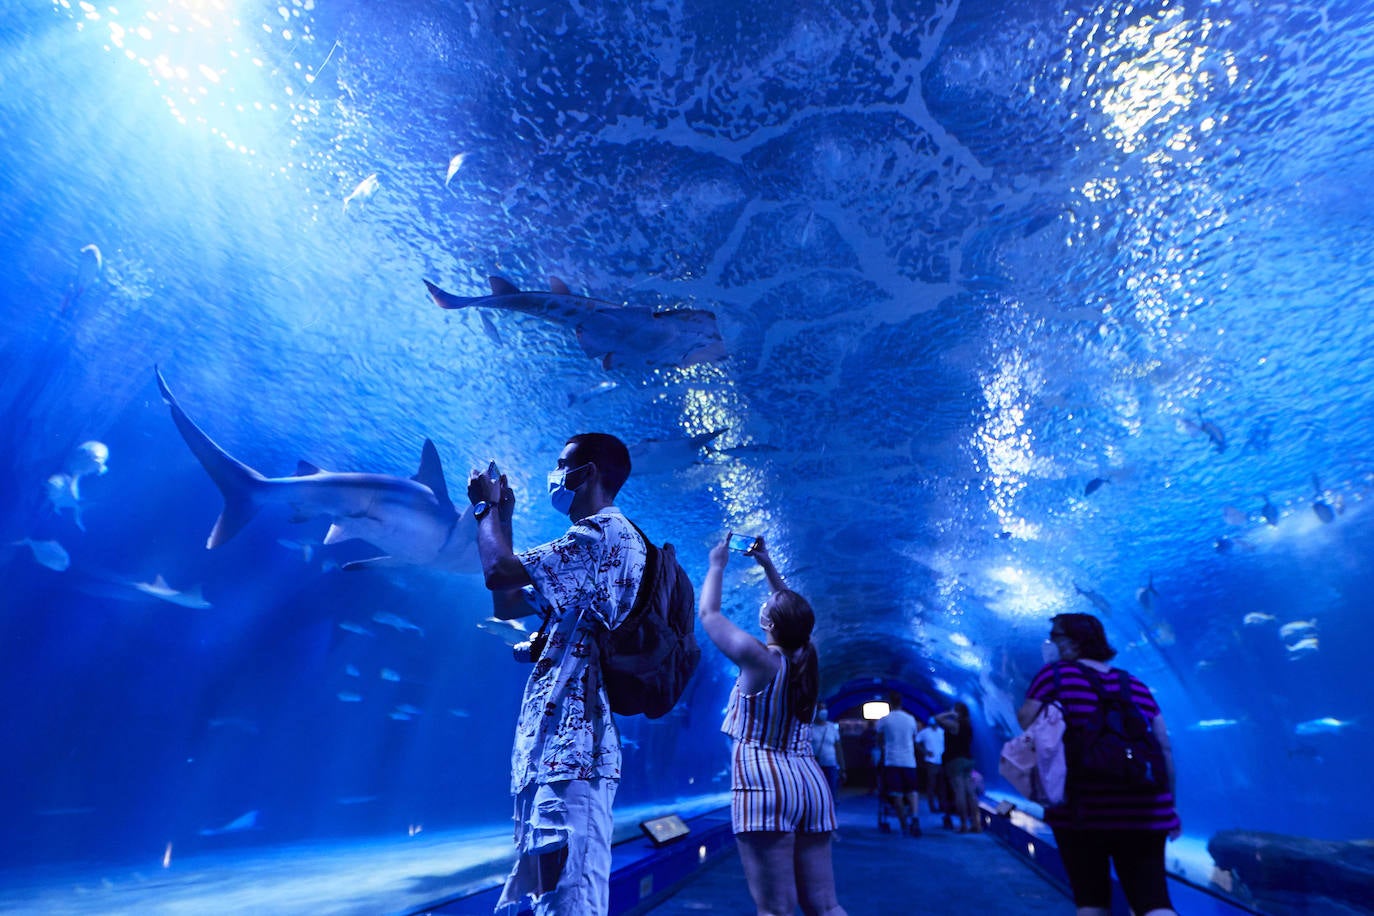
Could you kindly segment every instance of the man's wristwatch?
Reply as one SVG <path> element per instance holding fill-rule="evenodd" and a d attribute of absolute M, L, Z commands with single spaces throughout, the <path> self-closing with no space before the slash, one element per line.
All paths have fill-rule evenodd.
<path fill-rule="evenodd" d="M 480 521 L 494 508 L 494 504 L 485 500 L 481 500 L 473 505 L 473 511 L 474 519 Z"/>

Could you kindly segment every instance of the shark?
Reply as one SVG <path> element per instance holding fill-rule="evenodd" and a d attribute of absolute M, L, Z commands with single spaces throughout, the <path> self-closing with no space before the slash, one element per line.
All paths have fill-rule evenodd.
<path fill-rule="evenodd" d="M 459 514 L 450 499 L 437 449 L 429 438 L 424 441 L 419 469 L 412 478 L 370 473 L 330 472 L 302 460 L 294 476 L 269 478 L 230 455 L 193 422 L 177 402 L 160 371 L 155 369 L 159 389 L 184 440 L 221 492 L 225 503 L 206 543 L 207 549 L 220 548 L 244 528 L 264 507 L 278 505 L 290 508 L 295 522 L 326 515 L 332 522 L 322 542 L 327 545 L 358 538 L 382 550 L 383 555 L 344 564 L 345 570 L 385 566 L 414 565 L 461 573 L 481 572 L 476 551 L 476 523 L 468 506 Z"/>
<path fill-rule="evenodd" d="M 489 277 L 492 293 L 469 298 L 453 295 L 425 279 L 425 285 L 435 303 L 446 309 L 481 307 L 526 313 L 573 329 L 584 354 L 599 361 L 604 369 L 629 368 L 646 370 L 667 367 L 685 368 L 695 364 L 723 359 L 727 352 L 713 312 L 699 309 L 679 309 L 658 311 L 648 307 L 623 305 L 573 294 L 562 280 L 551 277 L 549 291 L 525 291 L 501 276 Z"/>

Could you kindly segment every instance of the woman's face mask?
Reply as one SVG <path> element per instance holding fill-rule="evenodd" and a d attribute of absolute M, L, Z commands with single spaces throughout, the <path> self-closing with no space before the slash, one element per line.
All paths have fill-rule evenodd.
<path fill-rule="evenodd" d="M 1042 645 L 1042 657 L 1045 664 L 1049 664 L 1056 661 L 1060 660 L 1060 653 L 1057 644 L 1050 639 L 1046 639 Z"/>

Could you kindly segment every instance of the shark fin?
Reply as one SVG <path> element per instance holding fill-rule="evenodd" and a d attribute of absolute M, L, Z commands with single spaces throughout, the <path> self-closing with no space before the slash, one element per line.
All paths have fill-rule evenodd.
<path fill-rule="evenodd" d="M 498 276 L 490 276 L 489 280 L 492 290 L 492 294 L 497 296 L 504 295 L 514 295 L 520 293 L 519 288 L 505 278 Z"/>
<path fill-rule="evenodd" d="M 404 565 L 391 556 L 380 556 L 362 560 L 352 561 L 343 564 L 342 569 L 346 571 L 352 571 L 377 568 L 386 568 Z"/>
<path fill-rule="evenodd" d="M 441 505 L 452 506 L 438 453 L 431 439 L 426 438 L 423 445 L 420 466 L 417 472 L 411 479 L 429 488 L 435 495 Z"/>
<path fill-rule="evenodd" d="M 326 545 L 330 545 L 352 539 L 353 536 L 344 532 L 337 524 L 331 524 L 324 537 L 322 543 Z"/>
<path fill-rule="evenodd" d="M 566 296 L 571 294 L 570 290 L 564 281 L 557 277 L 549 277 L 550 289 L 553 293 Z"/>
<path fill-rule="evenodd" d="M 207 549 L 213 549 L 225 543 L 241 530 L 257 513 L 259 508 L 245 491 L 224 491 L 225 506 L 216 523 L 207 541 Z"/>
<path fill-rule="evenodd" d="M 207 548 L 212 549 L 228 541 L 257 514 L 259 508 L 254 499 L 256 492 L 262 487 L 264 478 L 253 469 L 236 460 L 210 439 L 184 412 L 170 391 L 159 369 L 155 365 L 155 375 L 161 395 L 169 407 L 175 424 L 194 455 L 221 491 L 225 506 L 207 542 Z"/>
<path fill-rule="evenodd" d="M 299 460 L 295 476 L 302 477 L 323 473 L 321 468 L 307 461 Z"/>

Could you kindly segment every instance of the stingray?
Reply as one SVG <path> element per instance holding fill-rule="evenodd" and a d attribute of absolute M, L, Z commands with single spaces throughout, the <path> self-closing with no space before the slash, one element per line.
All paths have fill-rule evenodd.
<path fill-rule="evenodd" d="M 600 361 L 603 369 L 622 368 L 649 369 L 686 366 L 720 360 L 727 354 L 713 312 L 697 309 L 656 310 L 643 306 L 622 305 L 573 294 L 559 278 L 551 278 L 549 291 L 524 291 L 500 276 L 489 277 L 492 294 L 473 297 L 458 297 L 425 280 L 426 286 L 435 303 L 446 309 L 460 309 L 474 306 L 527 313 L 572 329 L 585 355 Z"/>

